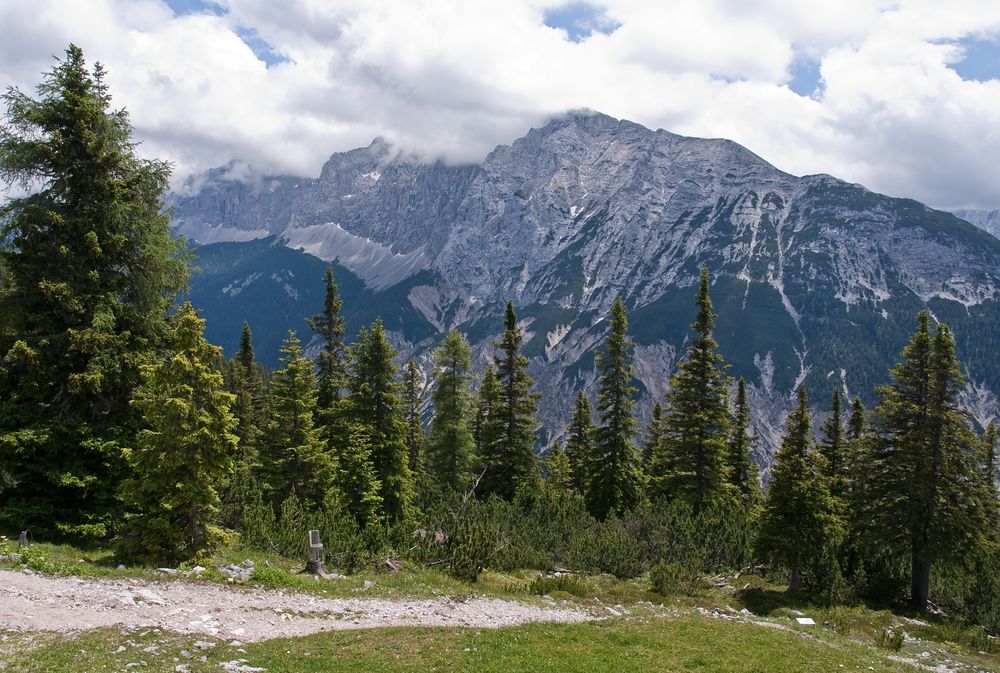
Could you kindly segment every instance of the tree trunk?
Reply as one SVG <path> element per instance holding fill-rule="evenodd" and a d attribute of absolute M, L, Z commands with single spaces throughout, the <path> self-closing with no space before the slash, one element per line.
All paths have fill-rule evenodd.
<path fill-rule="evenodd" d="M 786 593 L 794 593 L 798 592 L 800 585 L 800 569 L 797 565 L 792 568 L 790 582 Z"/>
<path fill-rule="evenodd" d="M 911 603 L 913 607 L 921 611 L 926 610 L 928 600 L 929 588 L 929 577 L 931 566 L 931 561 L 914 550 L 911 560 Z"/>

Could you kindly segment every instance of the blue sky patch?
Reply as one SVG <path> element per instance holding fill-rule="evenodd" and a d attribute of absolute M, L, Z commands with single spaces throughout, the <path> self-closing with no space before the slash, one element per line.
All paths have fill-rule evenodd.
<path fill-rule="evenodd" d="M 790 89 L 801 96 L 810 97 L 820 85 L 820 63 L 818 59 L 806 57 L 799 55 L 794 60 L 791 67 L 791 78 L 788 84 Z"/>
<path fill-rule="evenodd" d="M 280 63 L 289 61 L 286 57 L 276 50 L 258 34 L 255 29 L 240 26 L 236 28 L 236 32 L 244 43 L 253 51 L 257 58 L 265 63 L 270 67 Z"/>
<path fill-rule="evenodd" d="M 177 16 L 189 14 L 208 13 L 219 15 L 227 13 L 222 6 L 211 0 L 166 0 L 166 3 Z"/>
<path fill-rule="evenodd" d="M 987 81 L 993 79 L 1000 79 L 1000 36 L 987 39 L 965 38 L 955 43 L 963 48 L 965 52 L 964 60 L 950 65 L 964 80 Z"/>
<path fill-rule="evenodd" d="M 622 25 L 607 14 L 606 8 L 585 2 L 571 2 L 557 7 L 545 10 L 543 22 L 546 26 L 566 31 L 569 40 L 577 43 L 587 39 L 595 32 L 607 35 L 612 33 Z"/>

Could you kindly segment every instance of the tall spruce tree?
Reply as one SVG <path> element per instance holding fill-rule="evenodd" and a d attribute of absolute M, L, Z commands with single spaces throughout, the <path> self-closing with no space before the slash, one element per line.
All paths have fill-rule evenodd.
<path fill-rule="evenodd" d="M 709 294 L 709 270 L 702 268 L 697 299 L 698 313 L 692 328 L 695 334 L 685 358 L 672 378 L 667 396 L 667 411 L 664 421 L 664 439 L 654 452 L 650 467 L 650 496 L 655 497 L 679 498 L 689 502 L 697 513 L 709 501 L 723 495 L 727 489 L 727 442 L 729 435 L 728 380 L 713 332 L 716 317 Z"/>
<path fill-rule="evenodd" d="M 349 379 L 351 416 L 365 428 L 370 443 L 372 459 L 381 488 L 380 494 L 384 515 L 391 522 L 400 521 L 410 515 L 413 492 L 413 480 L 408 464 L 409 459 L 406 443 L 406 428 L 400 396 L 401 386 L 393 360 L 397 353 L 388 340 L 380 318 L 368 329 L 362 330 L 353 349 L 353 361 Z"/>
<path fill-rule="evenodd" d="M 802 571 L 816 560 L 828 541 L 839 533 L 840 524 L 834 513 L 834 502 L 830 495 L 824 458 L 810 447 L 811 426 L 808 408 L 808 399 L 804 387 L 800 387 L 797 407 L 788 417 L 786 434 L 776 455 L 771 480 L 765 499 L 757 543 L 758 553 L 765 557 L 772 557 L 792 571 L 788 591 L 793 593 L 799 590 Z"/>
<path fill-rule="evenodd" d="M 499 396 L 499 386 L 492 365 L 487 365 L 482 378 L 477 396 L 476 413 L 473 424 L 473 434 L 476 458 L 481 461 L 485 446 L 490 445 L 495 439 L 490 433 L 496 428 L 496 424 L 491 425 L 487 422 L 496 413 Z"/>
<path fill-rule="evenodd" d="M 512 302 L 507 301 L 504 333 L 500 341 L 493 345 L 500 350 L 493 360 L 498 386 L 498 395 L 494 409 L 486 421 L 485 434 L 488 440 L 483 443 L 481 456 L 485 470 L 480 483 L 480 490 L 483 495 L 495 494 L 506 499 L 512 499 L 519 486 L 537 477 L 537 462 L 533 449 L 536 439 L 536 415 L 538 395 L 531 390 L 533 382 L 527 374 L 528 359 L 520 353 L 523 335 L 518 325 Z"/>
<path fill-rule="evenodd" d="M 918 609 L 926 609 L 932 565 L 982 541 L 986 523 L 986 494 L 978 467 L 978 443 L 966 414 L 958 407 L 957 396 L 964 382 L 954 351 L 954 339 L 947 325 L 940 324 L 932 337 L 927 312 L 919 313 L 917 330 L 903 350 L 901 360 L 891 371 L 892 382 L 876 389 L 880 399 L 872 421 L 874 433 L 860 469 L 862 516 L 870 541 L 909 555 L 911 571 L 911 603 Z"/>
<path fill-rule="evenodd" d="M 335 456 L 327 448 L 316 425 L 317 394 L 316 379 L 312 362 L 302 354 L 301 344 L 294 330 L 290 331 L 281 349 L 281 368 L 272 376 L 272 414 L 264 436 L 263 478 L 273 504 L 277 506 L 292 493 L 308 508 L 320 508 L 333 485 L 337 468 Z"/>
<path fill-rule="evenodd" d="M 637 505 L 640 497 L 640 476 L 633 439 L 636 432 L 636 421 L 634 415 L 634 396 L 638 389 L 632 385 L 634 370 L 632 362 L 633 343 L 627 336 L 627 311 L 619 296 L 611 308 L 611 328 L 603 352 L 599 353 L 598 362 L 600 369 L 598 401 L 601 423 L 596 432 L 596 453 L 591 461 L 590 481 L 586 496 L 588 509 L 593 516 L 602 519 L 613 513 L 620 516 Z"/>
<path fill-rule="evenodd" d="M 341 418 L 338 422 L 342 429 L 337 447 L 337 470 L 336 485 L 341 502 L 345 508 L 362 528 L 377 522 L 382 508 L 381 485 L 373 462 L 368 428 L 358 423 Z"/>
<path fill-rule="evenodd" d="M 596 455 L 596 429 L 593 422 L 588 398 L 583 391 L 579 391 L 570 425 L 568 429 L 569 436 L 567 442 L 565 452 L 570 463 L 573 487 L 585 498 L 591 483 L 592 466 L 591 462 Z"/>
<path fill-rule="evenodd" d="M 452 328 L 434 353 L 436 367 L 432 391 L 432 401 L 434 409 L 427 451 L 427 467 L 429 475 L 438 482 L 456 490 L 465 488 L 472 476 L 475 442 L 470 422 L 472 418 L 472 395 L 469 388 L 471 365 L 471 348 L 461 333 Z"/>
<path fill-rule="evenodd" d="M 419 474 L 423 469 L 426 438 L 421 422 L 421 386 L 419 373 L 415 360 L 409 359 L 404 372 L 403 402 L 406 426 L 407 427 L 406 440 L 409 470 L 415 475 Z"/>
<path fill-rule="evenodd" d="M 983 436 L 983 476 L 987 483 L 993 491 L 996 491 L 997 471 L 997 466 L 996 455 L 998 434 L 995 422 L 991 421 L 988 425 Z"/>
<path fill-rule="evenodd" d="M 225 391 L 223 377 L 216 365 L 222 350 L 205 342 L 203 334 L 205 321 L 200 318 L 188 302 L 173 319 L 167 354 L 164 360 L 142 367 L 142 381 L 135 391 L 131 403 L 142 416 L 142 430 L 138 433 L 135 446 L 124 451 L 132 473 L 122 486 L 127 513 L 125 529 L 118 545 L 127 557 L 151 562 L 174 561 L 191 557 L 211 546 L 213 540 L 209 528 L 220 502 L 217 488 L 231 472 L 238 439 L 233 431 L 237 422 L 229 410 L 235 396 Z"/>
<path fill-rule="evenodd" d="M 752 448 L 757 439 L 750 431 L 750 407 L 747 399 L 744 379 L 741 377 L 738 381 L 737 393 L 731 433 L 728 445 L 728 457 L 727 457 L 729 481 L 734 487 L 743 503 L 750 504 L 757 500 L 760 493 L 759 471 L 751 456 Z"/>
<path fill-rule="evenodd" d="M 244 320 L 242 327 L 239 351 L 237 355 L 237 360 L 246 373 L 252 372 L 256 367 L 256 361 L 253 343 L 253 335 L 249 323 Z"/>
<path fill-rule="evenodd" d="M 561 445 L 557 443 L 547 453 L 545 459 L 545 487 L 549 494 L 559 496 L 564 496 L 574 491 L 570 461 Z"/>
<path fill-rule="evenodd" d="M 321 339 L 320 350 L 317 359 L 318 383 L 318 407 L 322 410 L 328 410 L 341 399 L 342 390 L 346 385 L 347 348 L 344 342 L 344 323 L 340 313 L 343 305 L 335 279 L 332 265 L 328 265 L 325 274 L 325 297 L 322 311 L 306 321 L 310 327 Z"/>
<path fill-rule="evenodd" d="M 844 427 L 842 409 L 842 396 L 839 390 L 835 389 L 832 394 L 831 413 L 821 426 L 822 438 L 819 444 L 819 450 L 826 460 L 827 476 L 831 493 L 835 498 L 842 499 L 847 494 L 848 484 L 847 434 Z"/>
<path fill-rule="evenodd" d="M 88 70 L 82 51 L 72 44 L 37 88 L 37 99 L 12 88 L 3 95 L 7 120 L 0 125 L 0 181 L 23 189 L 25 195 L 8 198 L 0 208 L 0 260 L 5 275 L 0 300 L 0 472 L 8 485 L 0 484 L 0 525 L 31 529 L 36 533 L 99 537 L 110 533 L 118 504 L 118 487 L 125 470 L 120 448 L 133 443 L 136 429 L 128 402 L 140 377 L 140 369 L 165 342 L 167 309 L 187 282 L 186 243 L 171 237 L 163 197 L 168 186 L 169 166 L 166 162 L 142 160 L 136 154 L 127 112 L 114 109 L 102 66 Z"/>

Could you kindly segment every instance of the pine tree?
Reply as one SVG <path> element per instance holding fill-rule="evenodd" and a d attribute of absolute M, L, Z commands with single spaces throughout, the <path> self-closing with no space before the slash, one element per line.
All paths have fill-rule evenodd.
<path fill-rule="evenodd" d="M 415 475 L 423 470 L 424 457 L 423 455 L 426 438 L 421 423 L 421 394 L 419 373 L 415 361 L 411 358 L 407 363 L 404 375 L 403 402 L 407 429 L 406 440 L 409 470 Z"/>
<path fill-rule="evenodd" d="M 253 344 L 253 337 L 251 329 L 247 321 L 243 321 L 240 343 L 240 348 L 236 359 L 243 368 L 244 372 L 248 375 L 256 369 L 256 361 Z"/>
<path fill-rule="evenodd" d="M 801 571 L 815 560 L 828 541 L 839 533 L 839 523 L 834 514 L 834 505 L 825 475 L 825 459 L 810 448 L 811 427 L 808 408 L 808 400 L 804 387 L 800 387 L 798 406 L 788 417 L 786 434 L 776 455 L 770 484 L 766 495 L 757 544 L 759 555 L 772 557 L 792 571 L 788 592 L 796 592 L 800 585 Z"/>
<path fill-rule="evenodd" d="M 295 331 L 290 331 L 281 349 L 281 369 L 274 373 L 272 380 L 272 415 L 263 439 L 264 455 L 263 477 L 273 504 L 277 506 L 293 493 L 307 508 L 317 509 L 321 506 L 334 482 L 336 470 L 335 457 L 327 448 L 316 425 L 317 389 L 312 362 L 302 355 L 301 345 Z"/>
<path fill-rule="evenodd" d="M 488 441 L 484 442 L 481 455 L 485 469 L 480 485 L 481 495 L 495 494 L 509 501 L 522 483 L 537 478 L 536 458 L 533 449 L 536 439 L 536 415 L 538 395 L 531 391 L 532 381 L 527 374 L 528 359 L 519 352 L 524 337 L 517 325 L 515 312 L 512 303 L 507 301 L 504 333 L 500 342 L 494 344 L 500 351 L 494 358 L 498 387 L 498 395 L 494 410 L 487 419 L 484 431 Z"/>
<path fill-rule="evenodd" d="M 473 435 L 475 446 L 475 455 L 477 459 L 481 459 L 485 446 L 492 444 L 495 439 L 490 433 L 495 429 L 496 425 L 491 426 L 488 422 L 491 417 L 495 415 L 499 398 L 499 386 L 492 365 L 487 365 L 483 375 L 478 394 L 476 414 L 473 424 Z"/>
<path fill-rule="evenodd" d="M 232 463 L 238 440 L 233 433 L 236 423 L 230 411 L 234 396 L 224 390 L 222 374 L 214 367 L 222 350 L 205 342 L 203 332 L 205 323 L 188 302 L 182 307 L 173 322 L 169 351 L 163 361 L 143 367 L 141 384 L 136 390 L 131 403 L 142 416 L 143 429 L 138 433 L 135 447 L 124 451 L 133 476 L 122 485 L 128 523 L 118 545 L 128 557 L 150 561 L 171 561 L 188 558 L 212 545 L 209 524 L 216 513 L 219 500 L 216 488 L 232 470 Z"/>
<path fill-rule="evenodd" d="M 870 541 L 909 555 L 911 568 L 911 601 L 917 609 L 926 609 L 931 565 L 981 542 L 986 528 L 986 494 L 980 476 L 978 443 L 966 414 L 957 405 L 957 395 L 964 383 L 954 351 L 954 339 L 947 325 L 940 324 L 932 338 L 927 312 L 919 313 L 917 330 L 902 351 L 902 359 L 891 371 L 892 382 L 876 389 L 880 398 L 873 420 L 874 434 L 860 466 L 862 517 Z"/>
<path fill-rule="evenodd" d="M 572 419 L 568 431 L 569 435 L 565 451 L 570 462 L 573 486 L 576 491 L 585 497 L 591 484 L 591 461 L 597 454 L 595 441 L 596 429 L 593 423 L 589 402 L 584 392 L 579 391 Z"/>
<path fill-rule="evenodd" d="M 849 442 L 856 442 L 862 438 L 864 434 L 866 415 L 864 407 L 860 397 L 857 395 L 852 403 L 852 410 L 847 426 L 847 437 Z"/>
<path fill-rule="evenodd" d="M 545 461 L 545 485 L 548 492 L 554 495 L 565 495 L 574 491 L 571 464 L 561 445 L 556 444 L 548 451 Z"/>
<path fill-rule="evenodd" d="M 339 444 L 337 455 L 337 465 L 338 469 L 336 481 L 340 499 L 347 510 L 362 528 L 377 521 L 382 506 L 381 485 L 372 458 L 372 454 L 367 428 L 357 423 L 347 422 L 342 433 L 343 439 Z"/>
<path fill-rule="evenodd" d="M 709 294 L 709 277 L 707 269 L 702 269 L 697 303 L 699 310 L 692 328 L 695 334 L 685 358 L 672 378 L 667 396 L 667 413 L 664 419 L 664 439 L 654 452 L 650 466 L 651 496 L 683 499 L 692 505 L 697 513 L 705 503 L 726 493 L 727 474 L 726 457 L 729 431 L 728 384 L 722 357 L 717 351 L 718 345 L 712 336 L 715 319 Z"/>
<path fill-rule="evenodd" d="M 832 394 L 831 413 L 821 426 L 823 437 L 819 445 L 819 450 L 826 460 L 827 473 L 831 494 L 836 498 L 841 499 L 847 494 L 848 480 L 847 440 L 842 417 L 842 397 L 839 390 L 834 389 Z"/>
<path fill-rule="evenodd" d="M 427 451 L 427 469 L 431 477 L 455 490 L 464 488 L 472 477 L 473 454 L 475 442 L 470 424 L 472 413 L 472 397 L 469 387 L 471 364 L 471 348 L 461 333 L 453 329 L 448 332 L 441 344 L 434 353 L 436 367 L 432 392 L 434 411 Z"/>
<path fill-rule="evenodd" d="M 346 371 L 347 349 L 343 340 L 344 330 L 344 323 L 340 313 L 343 305 L 335 279 L 332 265 L 328 265 L 325 274 L 325 295 L 323 311 L 307 320 L 310 327 L 321 339 L 321 345 L 317 360 L 319 390 L 318 397 L 318 407 L 322 410 L 328 410 L 341 399 L 341 392 L 346 384 Z"/>
<path fill-rule="evenodd" d="M 187 281 L 186 243 L 171 237 L 163 197 L 168 186 L 169 164 L 137 157 L 126 111 L 110 109 L 111 98 L 101 65 L 88 72 L 81 49 L 70 44 L 65 57 L 46 75 L 35 99 L 13 88 L 5 92 L 6 122 L 0 125 L 0 180 L 23 189 L 27 195 L 8 198 L 0 208 L 0 262 L 5 274 L 0 300 L 0 470 L 11 486 L 0 485 L 0 525 L 30 529 L 40 535 L 56 533 L 99 537 L 108 534 L 116 517 L 118 488 L 125 469 L 120 448 L 133 443 L 135 430 L 129 400 L 140 378 L 140 366 L 148 363 L 167 338 L 167 310 Z"/>
<path fill-rule="evenodd" d="M 734 419 L 728 446 L 728 457 L 727 457 L 729 480 L 739 494 L 741 500 L 746 504 L 751 504 L 757 499 L 760 493 L 759 475 L 757 467 L 751 457 L 751 451 L 757 438 L 750 433 L 750 410 L 746 395 L 744 379 L 741 377 L 738 382 Z"/>
<path fill-rule="evenodd" d="M 995 422 L 991 421 L 988 425 L 983 437 L 983 476 L 986 481 L 994 491 L 996 490 L 997 472 L 996 452 L 997 444 L 997 430 Z"/>
<path fill-rule="evenodd" d="M 650 422 L 647 431 L 647 435 L 643 444 L 642 461 L 642 465 L 644 469 L 649 466 L 655 447 L 663 441 L 663 406 L 658 400 L 654 405 Z"/>
<path fill-rule="evenodd" d="M 410 514 L 413 486 L 406 443 L 406 432 L 396 368 L 392 361 L 397 353 L 387 339 L 381 320 L 376 320 L 370 329 L 362 330 L 353 351 L 353 361 L 349 379 L 351 416 L 366 429 L 370 443 L 372 459 L 381 488 L 380 495 L 384 514 L 390 522 L 402 520 Z"/>
<path fill-rule="evenodd" d="M 604 352 L 599 354 L 598 363 L 601 369 L 599 381 L 598 406 L 602 422 L 596 432 L 596 453 L 591 461 L 590 482 L 586 497 L 588 509 L 592 515 L 602 520 L 612 513 L 620 516 L 638 504 L 640 479 L 633 440 L 636 430 L 636 422 L 633 412 L 635 403 L 633 397 L 638 390 L 632 384 L 634 369 L 632 362 L 633 343 L 626 336 L 628 323 L 626 309 L 620 298 L 616 298 L 611 310 L 611 330 L 606 342 Z"/>

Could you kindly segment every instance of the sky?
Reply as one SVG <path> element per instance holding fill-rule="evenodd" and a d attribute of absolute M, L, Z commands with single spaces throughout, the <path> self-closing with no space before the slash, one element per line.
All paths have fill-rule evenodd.
<path fill-rule="evenodd" d="M 30 93 L 70 42 L 80 45 L 87 59 L 104 63 L 115 105 L 127 108 L 143 155 L 173 161 L 175 184 L 200 171 L 234 161 L 248 173 L 278 173 L 315 177 L 330 153 L 368 145 L 376 135 L 426 159 L 458 163 L 481 161 L 496 145 L 509 143 L 563 111 L 586 108 L 680 134 L 734 139 L 781 169 L 796 174 L 828 173 L 890 195 L 912 197 L 939 208 L 1000 208 L 1000 3 L 996 0 L 815 0 L 612 0 L 592 2 L 549 0 L 0 0 L 0 84 Z"/>

